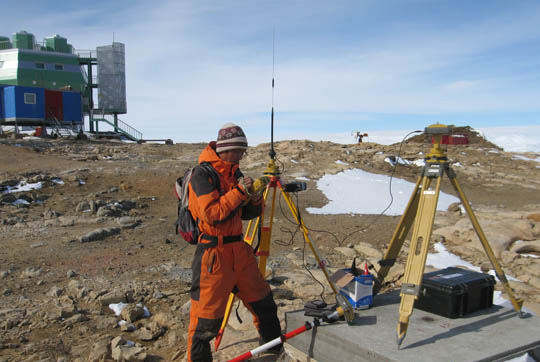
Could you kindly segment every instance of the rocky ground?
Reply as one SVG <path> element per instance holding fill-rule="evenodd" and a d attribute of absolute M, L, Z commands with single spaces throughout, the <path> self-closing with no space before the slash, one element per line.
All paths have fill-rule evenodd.
<path fill-rule="evenodd" d="M 173 233 L 177 204 L 173 190 L 175 179 L 194 163 L 205 144 L 130 144 L 108 140 L 40 139 L 30 137 L 22 139 L 0 139 L 0 361 L 182 361 L 186 347 L 185 336 L 189 319 L 190 265 L 194 249 Z M 510 282 L 517 295 L 524 298 L 526 307 L 540 316 L 540 171 L 537 154 L 514 155 L 480 139 L 467 146 L 448 146 L 448 155 L 459 180 L 505 272 L 517 279 Z M 323 206 L 327 201 L 316 185 L 317 178 L 353 167 L 388 176 L 394 169 L 385 159 L 398 156 L 400 144 L 386 146 L 370 143 L 345 145 L 297 140 L 276 143 L 275 147 L 283 180 L 306 177 L 308 189 L 294 198 L 315 243 L 328 260 L 331 272 L 349 266 L 355 256 L 375 264 L 386 249 L 399 217 L 368 215 L 311 215 L 304 208 Z M 313 278 L 324 280 L 283 199 L 277 202 L 268 272 L 283 323 L 285 311 L 300 309 L 306 301 L 323 297 L 329 302 L 333 301 L 328 285 L 324 289 Z M 459 205 L 452 205 L 448 211 L 438 212 L 434 224 L 433 243 L 440 242 L 451 252 L 487 271 L 490 265 L 469 221 Z M 245 310 L 240 307 L 241 324 L 233 313 L 219 352 L 215 354 L 215 360 L 224 361 L 255 347 L 257 343 L 256 334 Z M 268 161 L 269 144 L 263 144 L 249 149 L 241 165 L 245 173 L 254 177 L 262 175 Z M 418 138 L 403 145 L 400 156 L 405 160 L 416 161 L 430 148 Z M 406 244 L 386 280 L 385 290 L 399 286 L 408 249 Z M 398 165 L 393 176 L 415 182 L 421 168 L 413 164 Z M 119 316 L 108 305 L 125 302 L 126 306 Z M 451 184 L 444 178 L 442 191 L 454 194 Z M 260 356 L 255 361 L 275 361 L 276 356 Z M 16 192 L 23 184 L 34 186 L 33 190 Z M 294 360 L 285 354 L 280 360 Z M 348 192 L 361 193 L 361 188 Z"/>

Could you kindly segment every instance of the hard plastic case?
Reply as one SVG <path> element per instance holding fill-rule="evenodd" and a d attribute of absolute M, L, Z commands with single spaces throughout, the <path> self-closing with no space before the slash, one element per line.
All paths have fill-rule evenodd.
<path fill-rule="evenodd" d="M 488 308 L 493 305 L 493 294 L 495 282 L 495 278 L 491 275 L 454 267 L 449 267 L 439 271 L 427 273 L 423 276 L 419 299 L 415 301 L 415 308 L 450 318 L 458 318 L 479 310 Z"/>

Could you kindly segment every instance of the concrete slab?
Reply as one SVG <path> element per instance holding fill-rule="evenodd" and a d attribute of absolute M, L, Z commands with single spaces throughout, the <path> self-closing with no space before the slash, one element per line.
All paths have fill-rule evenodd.
<path fill-rule="evenodd" d="M 485 361 L 503 361 L 523 354 L 529 351 L 540 352 L 540 318 L 527 314 L 521 319 L 513 309 L 496 306 L 455 319 L 450 319 L 416 309 L 411 317 L 407 334 L 399 350 L 396 346 L 396 328 L 399 316 L 399 291 L 376 295 L 373 307 L 359 312 L 352 326 L 342 322 L 321 325 L 314 330 L 305 332 L 291 339 L 286 343 L 305 354 L 305 361 L 332 362 L 341 361 L 395 362 L 450 361 L 454 362 Z M 312 318 L 304 316 L 303 310 L 286 313 L 287 331 L 296 329 Z"/>

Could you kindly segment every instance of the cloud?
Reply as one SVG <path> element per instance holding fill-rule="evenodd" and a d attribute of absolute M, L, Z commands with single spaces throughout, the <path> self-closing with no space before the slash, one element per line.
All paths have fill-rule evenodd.
<path fill-rule="evenodd" d="M 350 118 L 369 113 L 422 114 L 468 112 L 538 112 L 540 91 L 538 62 L 540 49 L 537 25 L 540 21 L 540 5 L 533 4 L 510 5 L 496 1 L 489 4 L 466 3 L 456 6 L 443 2 L 406 1 L 390 4 L 385 2 L 315 1 L 286 2 L 242 1 L 219 3 L 212 1 L 95 1 L 90 8 L 82 1 L 69 2 L 61 9 L 50 0 L 29 4 L 9 0 L 0 33 L 6 34 L 23 29 L 34 33 L 38 39 L 57 33 L 65 37 L 78 49 L 89 49 L 108 44 L 114 39 L 126 44 L 126 63 L 128 114 L 121 117 L 128 123 L 153 138 L 172 133 L 190 140 L 226 121 L 240 121 L 261 128 L 273 103 L 283 122 L 293 124 L 299 119 L 315 118 L 316 127 L 323 127 L 330 119 L 333 127 L 350 128 Z M 41 15 L 22 18 L 18 15 L 30 12 Z M 275 75 L 276 87 L 272 94 L 271 77 Z M 272 43 L 274 28 L 276 42 Z"/>

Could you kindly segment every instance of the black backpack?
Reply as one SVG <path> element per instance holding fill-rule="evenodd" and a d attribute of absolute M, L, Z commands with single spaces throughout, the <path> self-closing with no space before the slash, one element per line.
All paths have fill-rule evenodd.
<path fill-rule="evenodd" d="M 213 167 L 209 163 L 205 162 L 197 166 L 186 170 L 184 176 L 177 178 L 175 185 L 175 192 L 178 199 L 178 217 L 175 224 L 176 234 L 180 234 L 184 240 L 193 245 L 197 244 L 200 233 L 200 230 L 198 224 L 198 220 L 195 220 L 189 210 L 189 185 L 193 173 L 196 167 L 200 167 L 212 178 L 212 182 L 219 191 L 220 185 L 219 176 Z"/>

